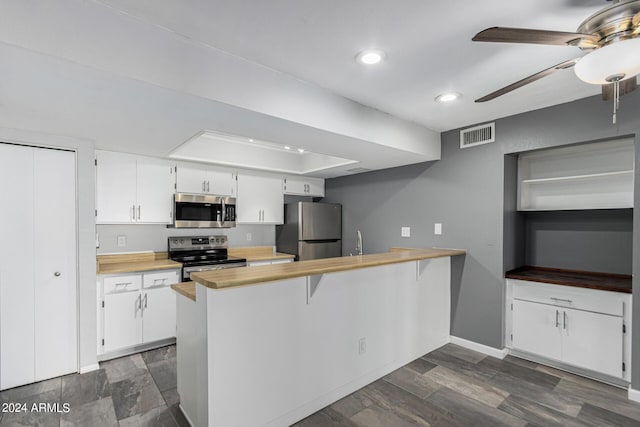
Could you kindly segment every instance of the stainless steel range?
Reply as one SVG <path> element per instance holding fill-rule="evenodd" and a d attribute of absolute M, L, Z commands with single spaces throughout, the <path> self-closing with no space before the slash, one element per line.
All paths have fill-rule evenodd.
<path fill-rule="evenodd" d="M 177 237 L 169 237 L 168 244 L 169 258 L 174 261 L 179 262 L 183 264 L 181 281 L 185 282 L 190 280 L 191 273 L 195 272 L 229 268 L 246 266 L 246 259 L 233 257 L 228 257 L 228 247 L 227 236 L 223 235 L 218 235 L 214 236 L 199 236 Z"/>

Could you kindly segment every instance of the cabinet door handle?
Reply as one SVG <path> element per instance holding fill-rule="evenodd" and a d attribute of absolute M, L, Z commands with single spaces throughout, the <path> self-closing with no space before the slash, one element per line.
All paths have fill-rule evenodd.
<path fill-rule="evenodd" d="M 556 310 L 556 325 L 555 323 L 556 328 L 559 327 L 559 312 L 560 311 Z"/>
<path fill-rule="evenodd" d="M 135 303 L 136 309 L 135 311 L 140 310 L 142 310 L 142 302 L 141 295 L 139 294 L 137 299 L 136 300 L 136 305 Z"/>
<path fill-rule="evenodd" d="M 207 193 L 211 192 L 210 191 L 210 181 L 207 181 Z"/>
<path fill-rule="evenodd" d="M 146 310 L 147 306 L 147 293 L 145 293 L 144 300 L 144 307 Z"/>
<path fill-rule="evenodd" d="M 202 191 L 203 193 L 206 192 L 206 181 L 203 180 L 202 183 Z"/>
<path fill-rule="evenodd" d="M 556 302 L 565 302 L 571 304 L 572 302 L 572 300 L 568 299 L 564 299 L 552 297 L 549 299 L 551 299 Z"/>
<path fill-rule="evenodd" d="M 140 220 L 141 214 L 141 207 L 139 204 L 138 207 L 137 220 Z"/>
<path fill-rule="evenodd" d="M 563 329 L 567 330 L 567 316 L 566 312 L 563 312 Z"/>
<path fill-rule="evenodd" d="M 135 221 L 136 218 L 135 205 L 136 204 L 132 205 L 132 221 Z"/>

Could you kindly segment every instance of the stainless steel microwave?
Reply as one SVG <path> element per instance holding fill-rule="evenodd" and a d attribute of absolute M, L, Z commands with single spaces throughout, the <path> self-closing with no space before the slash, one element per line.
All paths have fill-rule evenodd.
<path fill-rule="evenodd" d="M 232 197 L 181 193 L 176 193 L 174 197 L 174 228 L 230 228 L 236 226 L 236 199 Z"/>

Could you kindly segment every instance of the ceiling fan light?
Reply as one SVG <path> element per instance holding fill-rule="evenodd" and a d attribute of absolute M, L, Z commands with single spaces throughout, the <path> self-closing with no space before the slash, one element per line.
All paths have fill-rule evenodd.
<path fill-rule="evenodd" d="M 640 74 L 640 38 L 636 38 L 613 43 L 593 51 L 580 59 L 574 67 L 574 71 L 578 78 L 587 83 L 601 85 L 611 83 L 616 75 L 624 75 L 620 80 L 630 78 Z"/>

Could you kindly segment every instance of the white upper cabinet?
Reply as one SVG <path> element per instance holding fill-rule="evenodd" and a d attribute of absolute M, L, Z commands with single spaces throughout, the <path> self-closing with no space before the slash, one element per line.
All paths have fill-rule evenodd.
<path fill-rule="evenodd" d="M 236 196 L 237 190 L 237 185 L 236 180 L 237 174 L 234 170 L 223 168 L 216 168 L 197 165 L 178 164 L 177 169 L 177 184 L 176 186 L 177 192 L 184 193 L 206 194 L 226 196 Z"/>
<path fill-rule="evenodd" d="M 282 224 L 284 221 L 284 205 L 282 179 L 280 176 L 272 176 L 265 174 L 257 174 L 239 173 L 237 181 L 238 185 L 237 208 L 237 223 L 254 224 Z"/>
<path fill-rule="evenodd" d="M 144 157 L 121 153 L 102 151 L 97 151 L 96 192 L 97 224 L 106 224 L 154 223 L 167 224 L 172 223 L 172 201 L 175 177 L 172 163 L 166 160 Z"/>
<path fill-rule="evenodd" d="M 325 192 L 324 183 L 325 185 L 324 179 L 300 176 L 285 176 L 283 179 L 283 193 L 289 195 L 296 195 L 320 197 L 324 197 Z"/>
<path fill-rule="evenodd" d="M 520 155 L 518 169 L 518 209 L 522 211 L 539 210 L 568 210 L 591 209 L 632 208 L 634 195 L 634 141 L 630 138 L 619 140 L 586 144 L 537 151 Z"/>

